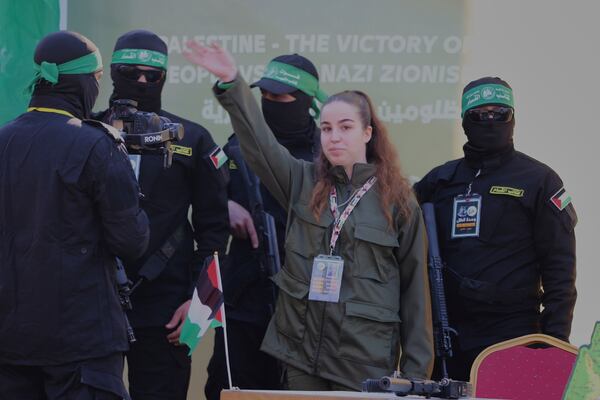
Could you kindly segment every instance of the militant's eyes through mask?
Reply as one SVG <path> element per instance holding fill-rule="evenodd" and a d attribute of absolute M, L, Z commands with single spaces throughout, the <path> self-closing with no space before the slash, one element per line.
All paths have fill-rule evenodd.
<path fill-rule="evenodd" d="M 117 67 L 118 73 L 128 80 L 137 81 L 141 75 L 144 75 L 147 82 L 154 83 L 160 81 L 165 75 L 165 71 L 161 69 L 155 70 L 143 70 L 136 67 L 132 65 L 122 64 Z"/>
<path fill-rule="evenodd" d="M 466 115 L 469 120 L 473 122 L 500 122 L 504 123 L 512 120 L 514 112 L 512 108 L 506 107 L 500 107 L 491 110 L 481 109 L 472 109 L 467 111 Z"/>

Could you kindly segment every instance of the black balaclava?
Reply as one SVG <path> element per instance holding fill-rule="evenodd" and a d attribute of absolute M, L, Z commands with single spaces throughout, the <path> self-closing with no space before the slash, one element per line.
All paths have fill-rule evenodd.
<path fill-rule="evenodd" d="M 99 85 L 93 73 L 86 74 L 59 74 L 58 83 L 54 84 L 42 79 L 35 85 L 29 107 L 44 107 L 64 110 L 81 119 L 88 119 L 99 93 Z M 59 64 L 82 57 L 97 50 L 96 45 L 84 36 L 75 32 L 59 31 L 48 35 L 41 40 L 37 46 L 34 55 L 35 64 L 40 64 L 44 61 Z"/>
<path fill-rule="evenodd" d="M 166 78 L 166 73 L 164 78 L 157 82 L 139 82 L 123 77 L 117 70 L 118 64 L 111 64 L 111 76 L 113 83 L 113 92 L 110 98 L 110 102 L 119 99 L 129 99 L 137 101 L 139 110 L 158 113 L 161 108 L 161 94 Z M 149 31 L 143 30 L 134 30 L 124 34 L 118 38 L 113 51 L 124 49 L 142 49 L 155 51 L 166 55 L 168 54 L 167 45 L 155 34 Z"/>
<path fill-rule="evenodd" d="M 290 149 L 316 151 L 320 143 L 315 120 L 309 111 L 311 107 L 318 117 L 318 110 L 317 101 L 323 103 L 327 96 L 318 86 L 319 75 L 316 67 L 310 60 L 296 53 L 277 56 L 269 62 L 262 77 L 251 85 L 251 87 L 258 87 L 262 90 L 276 95 L 289 94 L 296 99 L 291 102 L 276 102 L 262 97 L 262 112 L 265 120 L 279 142 Z"/>
<path fill-rule="evenodd" d="M 510 122 L 498 122 L 494 121 L 476 122 L 471 121 L 466 114 L 463 117 L 462 125 L 468 141 L 463 148 L 467 161 L 472 161 L 477 162 L 497 156 L 512 152 L 514 150 L 513 135 L 515 120 L 514 115 Z M 510 88 L 509 84 L 503 80 L 497 77 L 485 77 L 471 82 L 463 89 L 463 94 L 477 86 L 487 84 L 492 84 L 501 85 Z M 505 104 L 489 103 L 489 105 L 498 105 L 503 107 L 507 107 Z"/>
<path fill-rule="evenodd" d="M 304 93 L 299 90 L 290 93 L 296 100 L 289 102 L 279 102 L 266 99 L 262 96 L 262 110 L 265 120 L 279 142 L 286 147 L 312 146 L 316 129 L 316 124 L 313 118 L 309 112 L 313 98 Z"/>

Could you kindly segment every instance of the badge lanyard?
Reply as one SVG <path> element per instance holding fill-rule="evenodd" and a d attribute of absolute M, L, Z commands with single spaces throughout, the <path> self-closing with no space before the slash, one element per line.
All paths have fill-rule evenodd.
<path fill-rule="evenodd" d="M 468 184 L 467 191 L 465 197 L 470 197 L 472 189 L 472 185 L 475 179 L 477 179 L 478 175 L 479 177 L 481 173 L 481 169 L 478 169 L 478 170 L 475 175 L 472 181 Z"/>
<path fill-rule="evenodd" d="M 141 161 L 141 154 L 128 154 L 130 162 L 134 171 L 135 176 L 137 181 L 139 182 L 140 169 Z"/>
<path fill-rule="evenodd" d="M 482 197 L 478 194 L 472 192 L 472 187 L 474 180 L 482 173 L 480 168 L 476 173 L 472 181 L 468 184 L 466 192 L 464 195 L 459 195 L 454 198 L 453 204 L 451 237 L 454 239 L 458 238 L 475 237 L 479 237 L 479 233 L 481 214 Z"/>
<path fill-rule="evenodd" d="M 340 215 L 338 211 L 337 194 L 335 187 L 332 187 L 330 194 L 330 209 L 335 219 L 334 226 L 330 243 L 330 251 L 329 255 L 320 254 L 313 260 L 313 264 L 310 284 L 308 298 L 313 301 L 338 302 L 341 288 L 344 266 L 344 262 L 341 257 L 333 255 L 333 251 L 341 232 L 342 227 L 360 200 L 373 185 L 376 181 L 376 177 L 373 176 L 357 191 L 350 197 L 348 205 Z"/>
<path fill-rule="evenodd" d="M 358 203 L 366 193 L 375 183 L 377 178 L 373 175 L 352 197 L 348 205 L 342 213 L 338 216 L 337 193 L 334 185 L 331 187 L 330 194 L 330 209 L 335 219 L 333 230 L 330 242 L 330 255 L 332 255 L 337 241 L 341 233 L 342 227 Z"/>

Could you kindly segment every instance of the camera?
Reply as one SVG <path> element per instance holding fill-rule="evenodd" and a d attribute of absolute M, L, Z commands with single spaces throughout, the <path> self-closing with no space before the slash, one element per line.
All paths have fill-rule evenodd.
<path fill-rule="evenodd" d="M 184 129 L 182 124 L 172 122 L 167 118 L 152 112 L 137 111 L 137 102 L 129 99 L 118 99 L 111 102 L 110 117 L 109 119 L 111 124 L 122 131 L 121 135 L 130 154 L 145 154 L 162 155 L 164 158 L 164 168 L 171 167 L 173 151 L 170 145 L 174 142 L 180 141 L 184 136 Z"/>

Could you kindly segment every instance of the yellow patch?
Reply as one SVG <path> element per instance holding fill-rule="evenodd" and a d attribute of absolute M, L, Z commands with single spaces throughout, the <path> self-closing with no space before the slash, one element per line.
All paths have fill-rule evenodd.
<path fill-rule="evenodd" d="M 178 145 L 171 145 L 171 149 L 173 150 L 173 153 L 191 157 L 192 155 L 192 148 Z"/>
<path fill-rule="evenodd" d="M 515 188 L 499 186 L 492 186 L 490 190 L 490 194 L 505 195 L 516 197 L 523 197 L 524 195 L 524 190 Z"/>
<path fill-rule="evenodd" d="M 229 159 L 228 169 L 233 170 L 238 169 L 238 167 L 234 160 L 233 159 Z"/>

